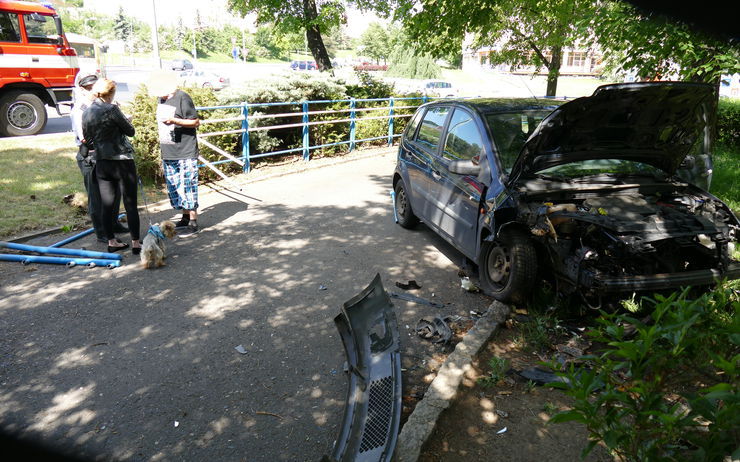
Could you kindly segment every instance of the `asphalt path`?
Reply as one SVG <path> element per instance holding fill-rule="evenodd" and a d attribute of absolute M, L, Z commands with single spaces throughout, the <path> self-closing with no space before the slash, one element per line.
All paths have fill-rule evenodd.
<path fill-rule="evenodd" d="M 491 299 L 462 291 L 458 272 L 463 257 L 422 225 L 410 232 L 394 224 L 389 192 L 396 153 L 389 148 L 358 159 L 246 184 L 242 190 L 212 190 L 201 186 L 200 234 L 170 241 L 167 267 L 144 271 L 129 251 L 124 252 L 123 267 L 113 269 L 0 263 L 0 430 L 39 440 L 86 457 L 138 461 L 178 460 L 281 461 L 316 461 L 330 452 L 339 430 L 348 384 L 343 370 L 344 352 L 333 321 L 342 303 L 361 291 L 379 272 L 387 290 L 402 292 L 394 283 L 415 279 L 422 287 L 411 294 L 448 305 L 442 309 L 394 299 L 401 334 L 404 394 L 423 391 L 445 348 L 415 336 L 415 323 L 423 316 L 454 314 L 469 316 L 471 310 L 484 311 Z M 104 245 L 87 236 L 66 247 L 104 251 Z M 149 206 L 153 221 L 174 217 L 167 204 Z M 66 236 L 52 234 L 29 243 L 46 246 Z M 146 213 L 142 212 L 142 229 L 148 222 Z"/>

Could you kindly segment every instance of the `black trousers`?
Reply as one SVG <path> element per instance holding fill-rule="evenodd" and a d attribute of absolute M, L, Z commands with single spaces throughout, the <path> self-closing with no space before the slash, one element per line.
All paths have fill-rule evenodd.
<path fill-rule="evenodd" d="M 140 223 L 137 206 L 137 175 L 134 160 L 108 160 L 102 159 L 97 161 L 95 169 L 102 205 L 102 221 L 105 239 L 114 239 L 115 235 L 113 231 L 114 215 L 117 211 L 117 194 L 121 194 L 126 212 L 128 225 L 132 240 L 138 240 L 140 236 Z"/>
<path fill-rule="evenodd" d="M 95 173 L 95 162 L 86 160 L 77 160 L 77 164 L 83 177 L 83 181 L 88 198 L 88 214 L 90 217 L 97 237 L 101 238 L 105 238 L 102 218 L 102 203 L 96 174 Z M 114 200 L 114 215 L 119 210 L 120 206 L 121 195 L 119 189 Z M 114 216 L 114 225 L 118 222 L 117 217 Z M 87 156 L 87 150 L 85 147 L 83 155 Z M 83 150 L 81 146 L 80 153 L 82 154 Z M 83 156 L 81 154 L 78 159 Z"/>

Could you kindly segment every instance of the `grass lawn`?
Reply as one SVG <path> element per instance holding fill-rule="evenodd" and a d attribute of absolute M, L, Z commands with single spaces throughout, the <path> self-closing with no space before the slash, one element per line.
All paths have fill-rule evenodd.
<path fill-rule="evenodd" d="M 715 148 L 713 159 L 714 166 L 712 182 L 710 188 L 712 193 L 727 203 L 733 210 L 736 215 L 740 215 L 740 148 L 736 146 L 734 147 L 720 145 Z"/>
<path fill-rule="evenodd" d="M 32 137 L 0 138 L 0 169 L 3 173 L 0 179 L 0 196 L 4 201 L 4 206 L 0 212 L 0 240 L 19 236 L 32 231 L 54 228 L 64 228 L 73 229 L 90 227 L 87 213 L 78 213 L 70 206 L 61 202 L 64 196 L 77 192 L 85 192 L 81 174 L 75 159 L 77 150 L 72 133 L 40 135 Z M 147 200 L 152 203 L 163 198 L 159 191 L 151 189 L 147 191 Z"/>
<path fill-rule="evenodd" d="M 84 192 L 82 177 L 75 160 L 77 150 L 72 134 L 42 135 L 33 137 L 7 138 L 0 139 L 0 169 L 3 173 L 0 183 L 0 196 L 4 198 L 4 206 L 0 215 L 0 238 L 22 234 L 27 231 L 66 226 L 74 227 L 84 224 L 86 216 L 75 213 L 73 209 L 61 201 L 64 196 L 76 192 Z"/>

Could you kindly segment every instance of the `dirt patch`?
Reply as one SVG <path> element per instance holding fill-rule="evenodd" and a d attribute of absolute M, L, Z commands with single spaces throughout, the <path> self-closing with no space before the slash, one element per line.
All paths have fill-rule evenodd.
<path fill-rule="evenodd" d="M 572 423 L 547 425 L 551 415 L 570 406 L 571 399 L 557 390 L 532 385 L 513 371 L 537 365 L 540 359 L 536 354 L 524 352 L 518 340 L 520 333 L 516 328 L 503 329 L 490 342 L 474 363 L 474 371 L 466 376 L 457 398 L 448 409 L 442 413 L 434 431 L 422 450 L 419 462 L 451 462 L 477 460 L 504 460 L 508 462 L 542 460 L 568 462 L 580 459 L 581 452 L 588 442 L 586 429 L 583 425 Z M 493 356 L 507 359 L 511 366 L 504 379 L 493 385 L 484 384 L 480 379 L 488 375 L 490 370 L 489 361 Z M 593 462 L 605 462 L 614 460 L 603 447 L 597 446 L 585 460 Z"/>

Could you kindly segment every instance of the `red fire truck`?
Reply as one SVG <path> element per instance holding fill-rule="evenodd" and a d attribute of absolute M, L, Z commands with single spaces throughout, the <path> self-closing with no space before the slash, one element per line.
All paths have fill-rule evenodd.
<path fill-rule="evenodd" d="M 44 128 L 47 120 L 45 104 L 55 108 L 61 116 L 60 104 L 71 104 L 75 77 L 79 70 L 75 50 L 71 48 L 63 32 L 61 20 L 52 5 L 10 0 L 0 0 L 0 136 L 34 135 Z"/>

